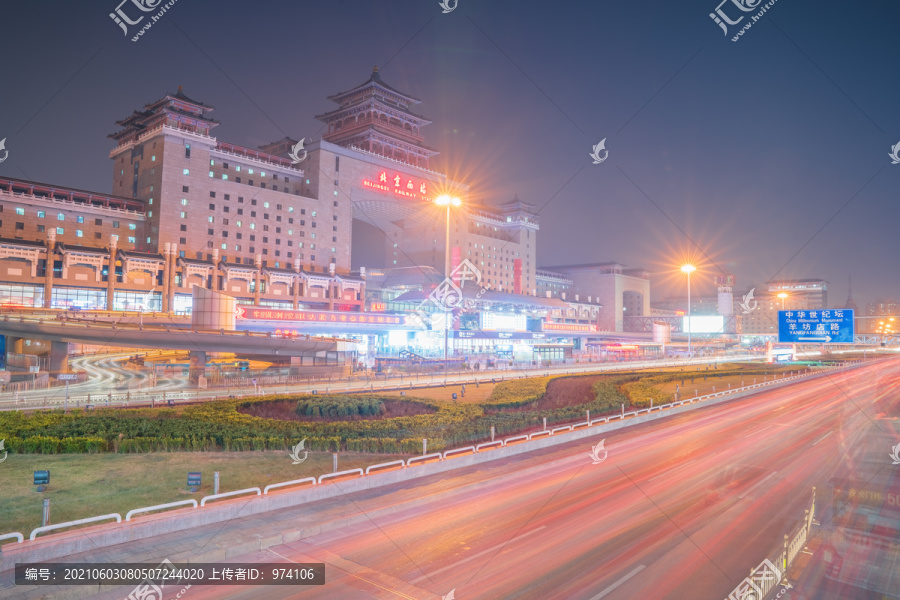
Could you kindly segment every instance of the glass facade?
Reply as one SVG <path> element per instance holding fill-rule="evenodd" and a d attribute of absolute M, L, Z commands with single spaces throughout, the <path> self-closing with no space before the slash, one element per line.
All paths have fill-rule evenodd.
<path fill-rule="evenodd" d="M 8 284 L 0 284 L 0 306 L 14 306 L 37 307 L 43 307 L 43 302 L 44 292 L 43 287 L 26 285 Z"/>
<path fill-rule="evenodd" d="M 123 291 L 122 292 L 116 291 L 114 294 L 114 310 L 154 312 L 158 312 L 162 310 L 162 302 L 161 293 L 153 292 L 146 293 Z"/>
<path fill-rule="evenodd" d="M 59 286 L 53 286 L 52 295 L 51 308 L 68 308 L 75 307 L 86 310 L 104 310 L 107 308 L 106 303 L 106 291 L 98 289 L 90 289 Z"/>

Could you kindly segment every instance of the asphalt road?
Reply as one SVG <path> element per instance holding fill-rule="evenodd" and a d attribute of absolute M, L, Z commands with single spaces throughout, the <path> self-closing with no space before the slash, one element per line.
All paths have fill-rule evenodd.
<path fill-rule="evenodd" d="M 325 562 L 327 584 L 320 587 L 193 586 L 181 596 L 195 600 L 218 598 L 274 598 L 346 599 L 365 598 L 440 598 L 452 592 L 458 600 L 503 598 L 599 600 L 652 599 L 723 599 L 761 560 L 780 548 L 785 535 L 801 521 L 815 485 L 823 491 L 831 478 L 860 470 L 851 460 L 879 460 L 887 466 L 898 400 L 890 397 L 900 381 L 900 361 L 885 362 L 764 392 L 749 398 L 621 430 L 606 436 L 607 459 L 594 465 L 588 454 L 595 439 L 560 446 L 412 482 L 308 505 L 293 514 L 259 516 L 118 547 L 70 559 L 107 561 L 127 550 L 129 560 L 157 563 L 160 556 L 185 557 L 226 540 L 236 532 L 249 530 L 260 536 L 282 530 L 293 519 L 326 519 L 338 513 L 376 515 L 361 524 L 230 559 L 237 564 L 264 562 Z M 129 592 L 121 588 L 97 598 L 122 598 Z M 790 589 L 781 598 L 816 598 Z M 396 509 L 384 517 L 375 513 L 388 505 Z M 166 599 L 182 591 L 168 586 Z"/>

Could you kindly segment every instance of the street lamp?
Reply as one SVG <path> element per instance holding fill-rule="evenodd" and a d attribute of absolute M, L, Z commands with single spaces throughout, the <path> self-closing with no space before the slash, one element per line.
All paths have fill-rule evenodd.
<path fill-rule="evenodd" d="M 691 273 L 695 271 L 696 267 L 691 264 L 686 264 L 681 267 L 681 271 L 687 274 L 688 290 L 688 317 L 687 321 L 688 325 L 689 349 L 688 354 L 690 359 L 692 357 L 692 337 L 691 314 L 691 289 L 690 285 L 691 277 Z"/>
<path fill-rule="evenodd" d="M 788 294 L 784 292 L 781 292 L 776 296 L 781 299 L 782 303 L 782 311 L 786 310 L 785 309 L 785 300 L 788 296 Z"/>
<path fill-rule="evenodd" d="M 440 195 L 435 200 L 435 204 L 446 207 L 445 263 L 445 277 L 449 280 L 451 274 L 450 241 L 450 210 L 451 206 L 458 207 L 462 204 L 459 198 L 446 195 Z M 448 345 L 449 329 L 448 308 L 445 298 L 444 305 L 444 360 L 446 361 L 448 357 Z M 447 365 L 445 364 L 445 370 Z"/>

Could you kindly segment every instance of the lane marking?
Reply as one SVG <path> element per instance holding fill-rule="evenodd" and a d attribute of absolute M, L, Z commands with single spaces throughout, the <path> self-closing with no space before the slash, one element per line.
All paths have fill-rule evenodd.
<path fill-rule="evenodd" d="M 359 580 L 408 600 L 417 600 L 412 596 L 410 596 L 398 590 L 386 587 L 377 582 L 371 580 L 356 574 L 330 560 L 325 563 L 342 571 L 346 574 Z M 302 564 L 269 549 L 266 550 L 294 564 Z M 373 573 L 379 573 L 346 560 L 345 562 L 362 568 Z"/>
<path fill-rule="evenodd" d="M 833 433 L 833 431 L 830 431 L 824 435 L 817 440 L 813 443 L 812 442 L 812 446 L 815 446 Z"/>
<path fill-rule="evenodd" d="M 426 579 L 428 579 L 441 573 L 455 568 L 462 564 L 481 557 L 516 541 L 526 537 L 534 533 L 546 528 L 546 526 L 541 526 L 514 538 L 506 542 L 487 549 L 461 560 L 451 565 L 446 566 L 410 581 L 409 583 L 414 585 Z"/>
<path fill-rule="evenodd" d="M 746 491 L 742 495 L 737 498 L 742 499 L 754 491 L 763 484 L 769 479 L 777 474 L 777 471 L 774 471 L 771 473 L 756 484 Z"/>
<path fill-rule="evenodd" d="M 600 593 L 592 597 L 590 600 L 599 600 L 607 595 L 623 584 L 646 567 L 645 565 L 640 565 L 630 572 L 619 579 Z"/>

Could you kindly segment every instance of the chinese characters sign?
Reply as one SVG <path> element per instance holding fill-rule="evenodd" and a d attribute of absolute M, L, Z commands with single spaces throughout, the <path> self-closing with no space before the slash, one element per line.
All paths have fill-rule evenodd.
<path fill-rule="evenodd" d="M 364 187 L 412 199 L 428 200 L 429 186 L 428 182 L 411 178 L 407 175 L 385 171 L 381 171 L 374 180 L 369 179 L 365 179 L 361 182 Z"/>
<path fill-rule="evenodd" d="M 285 321 L 313 323 L 356 324 L 395 325 L 401 325 L 405 323 L 404 317 L 398 315 L 365 313 L 320 311 L 300 311 L 276 309 L 265 307 L 238 306 L 237 311 L 237 318 L 242 319 Z"/>
<path fill-rule="evenodd" d="M 850 309 L 821 309 L 823 310 L 778 311 L 779 327 L 779 342 L 786 343 L 854 343 L 854 311 Z"/>

